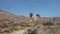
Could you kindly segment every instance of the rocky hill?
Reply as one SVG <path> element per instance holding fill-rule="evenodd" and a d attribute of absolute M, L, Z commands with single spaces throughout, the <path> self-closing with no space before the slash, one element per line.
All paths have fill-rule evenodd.
<path fill-rule="evenodd" d="M 23 16 L 18 16 L 14 14 L 8 12 L 0 9 L 0 20 L 7 19 L 13 21 L 17 21 L 29 19 L 27 17 Z M 60 22 L 60 17 L 41 17 L 46 20 L 50 20 L 50 21 L 54 19 L 52 18 L 55 18 L 55 22 L 58 23 Z"/>
<path fill-rule="evenodd" d="M 24 16 L 17 16 L 18 15 L 13 14 L 3 10 L 0 10 L 0 32 L 1 34 L 60 34 L 60 17 L 44 17 L 45 18 L 41 17 L 41 19 L 38 18 L 40 20 L 36 21 L 34 20 L 34 18 L 32 20 L 31 19 Z M 42 22 L 40 22 L 41 19 L 44 19 L 50 22 L 49 23 L 42 23 Z M 53 22 L 56 23 L 57 25 L 52 24 Z M 52 23 L 50 23 L 51 21 L 53 21 Z M 42 23 L 42 24 L 41 23 Z M 57 24 L 58 23 L 58 24 Z M 45 26 L 46 25 L 46 26 Z"/>
<path fill-rule="evenodd" d="M 7 30 L 8 32 L 12 32 L 15 29 L 15 30 L 18 29 L 20 27 L 19 25 L 20 25 L 20 21 L 26 21 L 27 19 L 25 16 L 17 16 L 18 15 L 12 14 L 12 13 L 3 10 L 0 10 L 0 33 L 4 33 Z M 15 28 L 17 28 L 15 29 Z M 10 31 L 9 31 L 10 30 Z M 12 30 L 12 31 L 11 31 Z"/>
<path fill-rule="evenodd" d="M 0 10 L 0 20 L 7 19 L 14 21 L 23 20 L 27 18 L 24 16 L 18 16 L 9 12 L 2 10 Z"/>

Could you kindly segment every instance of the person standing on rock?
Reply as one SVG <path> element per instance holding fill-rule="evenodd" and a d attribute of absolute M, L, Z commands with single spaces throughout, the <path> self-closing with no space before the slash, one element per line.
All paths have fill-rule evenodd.
<path fill-rule="evenodd" d="M 30 16 L 30 20 L 32 18 L 33 14 L 31 11 Z"/>
<path fill-rule="evenodd" d="M 33 13 L 32 12 L 29 14 L 30 18 L 30 22 L 34 21 L 33 20 L 32 16 L 33 18 Z"/>

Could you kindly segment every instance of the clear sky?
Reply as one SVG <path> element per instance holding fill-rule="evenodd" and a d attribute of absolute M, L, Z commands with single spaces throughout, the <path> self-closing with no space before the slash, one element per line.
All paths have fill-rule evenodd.
<path fill-rule="evenodd" d="M 35 16 L 38 12 L 42 17 L 56 17 L 54 16 L 59 17 L 60 17 L 60 0 L 0 0 L 0 9 L 2 9 L 6 11 L 10 12 L 17 15 L 21 15 L 28 16 L 31 11 Z"/>

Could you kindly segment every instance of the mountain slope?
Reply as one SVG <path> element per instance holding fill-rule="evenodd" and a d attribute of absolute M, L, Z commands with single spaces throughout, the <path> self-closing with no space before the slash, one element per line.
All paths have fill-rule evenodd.
<path fill-rule="evenodd" d="M 14 21 L 21 20 L 23 20 L 27 18 L 23 16 L 18 16 L 14 14 L 1 10 L 0 11 L 0 20 L 7 19 Z"/>

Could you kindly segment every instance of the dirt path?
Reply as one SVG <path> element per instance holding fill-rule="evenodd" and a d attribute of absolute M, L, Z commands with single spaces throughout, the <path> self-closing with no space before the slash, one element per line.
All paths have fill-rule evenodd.
<path fill-rule="evenodd" d="M 27 30 L 25 29 L 17 31 L 16 31 L 10 34 L 28 34 Z"/>

